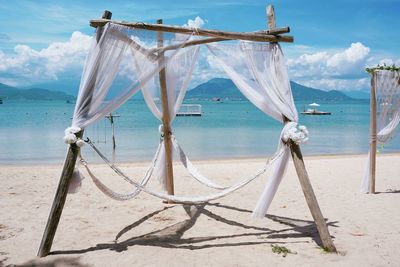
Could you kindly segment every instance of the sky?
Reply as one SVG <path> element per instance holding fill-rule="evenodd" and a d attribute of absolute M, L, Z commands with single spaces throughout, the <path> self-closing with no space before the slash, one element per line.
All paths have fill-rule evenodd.
<path fill-rule="evenodd" d="M 367 0 L 363 1 L 347 0 L 307 0 L 258 1 L 216 0 L 190 1 L 132 0 L 128 1 L 116 0 L 110 1 L 94 0 L 80 1 L 76 0 L 60 1 L 39 0 L 35 1 L 17 0 L 0 0 L 0 83 L 23 88 L 38 87 L 64 91 L 76 95 L 84 62 L 94 30 L 88 25 L 91 19 L 100 18 L 104 10 L 110 10 L 115 20 L 153 22 L 161 17 L 165 24 L 180 25 L 188 24 L 204 28 L 248 32 L 266 29 L 266 20 L 265 9 L 267 4 L 274 4 L 277 27 L 290 26 L 290 35 L 294 35 L 294 43 L 282 45 L 291 80 L 312 87 L 327 90 L 357 91 L 368 92 L 370 81 L 368 74 L 364 71 L 365 67 L 383 63 L 400 65 L 400 0 Z M 193 77 L 201 82 L 200 77 Z"/>

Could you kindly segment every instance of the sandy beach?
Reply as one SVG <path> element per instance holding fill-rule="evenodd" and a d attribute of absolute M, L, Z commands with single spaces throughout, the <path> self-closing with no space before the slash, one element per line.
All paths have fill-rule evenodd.
<path fill-rule="evenodd" d="M 54 241 L 51 255 L 40 260 L 36 256 L 62 168 L 60 165 L 38 166 L 0 166 L 0 265 L 51 266 L 398 266 L 400 259 L 400 213 L 399 209 L 400 189 L 400 154 L 379 154 L 377 160 L 377 194 L 360 194 L 360 185 L 366 162 L 366 155 L 345 155 L 305 157 L 305 163 L 317 198 L 339 254 L 328 254 L 318 246 L 320 242 L 293 166 L 292 161 L 265 219 L 253 219 L 250 215 L 264 186 L 269 172 L 237 192 L 217 201 L 197 206 L 165 204 L 160 200 L 143 193 L 133 200 L 121 202 L 108 198 L 96 188 L 84 169 L 80 168 L 85 177 L 81 191 L 68 196 Z M 253 174 L 264 165 L 264 159 L 206 161 L 195 162 L 199 169 L 208 176 L 225 185 L 229 185 Z M 214 191 L 192 180 L 178 163 L 175 167 L 175 189 L 177 195 L 204 195 Z M 92 165 L 94 172 L 116 191 L 125 192 L 130 191 L 130 186 L 104 165 Z M 139 179 L 145 172 L 147 164 L 143 163 L 121 164 L 122 169 L 131 176 Z M 286 257 L 273 251 L 272 246 L 281 246 L 290 250 Z M 153 180 L 148 186 L 158 189 L 157 181 Z"/>

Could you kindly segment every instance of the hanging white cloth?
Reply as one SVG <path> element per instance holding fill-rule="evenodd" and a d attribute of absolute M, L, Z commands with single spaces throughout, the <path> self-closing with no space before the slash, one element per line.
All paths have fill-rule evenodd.
<path fill-rule="evenodd" d="M 198 54 L 199 46 L 183 47 L 184 39 L 181 35 L 174 35 L 174 38 L 164 38 L 164 45 L 179 43 L 182 47 L 172 51 L 167 49 L 162 53 L 158 53 L 157 39 L 153 34 L 146 43 L 146 33 L 152 35 L 147 31 L 135 30 L 122 26 L 108 23 L 105 27 L 103 35 L 98 42 L 94 40 L 84 68 L 77 102 L 74 113 L 72 127 L 68 129 L 66 139 L 70 142 L 83 143 L 72 138 L 76 132 L 93 123 L 116 109 L 141 89 L 145 100 L 150 109 L 158 119 L 162 120 L 162 112 L 159 107 L 160 94 L 158 72 L 165 67 L 169 113 L 172 122 L 180 107 L 188 87 Z M 279 44 L 264 44 L 242 41 L 237 44 L 214 44 L 206 46 L 216 58 L 222 68 L 246 97 L 261 110 L 277 120 L 285 123 L 276 153 L 277 157 L 272 174 L 254 211 L 254 216 L 264 216 L 276 192 L 285 171 L 289 156 L 289 148 L 285 143 L 289 138 L 297 143 L 307 140 L 307 134 L 305 128 L 297 127 L 298 116 L 294 103 L 282 52 Z M 161 179 L 165 181 L 165 148 L 161 146 L 158 159 L 155 163 L 155 171 Z M 122 86 L 115 82 L 115 78 L 128 75 L 129 85 L 122 89 L 115 89 Z M 190 38 L 189 34 L 186 39 Z"/>
<path fill-rule="evenodd" d="M 82 76 L 76 105 L 73 116 L 72 127 L 82 129 L 90 125 L 116 109 L 134 95 L 162 69 L 169 61 L 173 59 L 177 51 L 170 52 L 164 60 L 157 61 L 157 56 L 152 51 L 154 45 L 156 45 L 154 36 L 158 33 L 144 30 L 136 30 L 124 26 L 108 23 L 104 28 L 103 34 L 98 41 L 93 38 L 92 45 L 86 60 Z M 166 36 L 165 45 L 174 44 L 175 40 L 170 36 Z M 144 60 L 138 60 L 138 58 L 156 60 L 159 64 L 149 64 Z M 116 78 L 121 78 L 124 82 L 115 82 Z M 190 35 L 186 35 L 186 40 L 190 38 Z M 142 70 L 140 72 L 136 71 L 138 67 Z M 135 67 L 131 64 L 136 60 Z M 180 36 L 179 42 L 182 42 L 182 37 Z"/>
<path fill-rule="evenodd" d="M 400 71 L 379 70 L 375 70 L 375 89 L 377 113 L 377 142 L 383 145 L 389 141 L 395 133 L 395 130 L 400 122 Z M 361 187 L 361 191 L 365 193 L 369 192 L 369 185 L 371 178 L 369 170 L 370 168 L 370 164 L 371 150 L 368 155 L 368 160 Z"/>
<path fill-rule="evenodd" d="M 292 123 L 288 123 L 282 131 L 277 150 L 279 157 L 274 164 L 272 174 L 268 181 L 260 198 L 253 212 L 253 216 L 258 217 L 264 217 L 281 181 L 286 169 L 290 153 L 289 147 L 283 142 L 282 138 L 287 135 L 290 130 L 297 127 L 298 115 L 294 103 L 290 86 L 287 70 L 284 63 L 284 58 L 279 44 L 264 44 L 241 41 L 238 45 L 224 44 L 210 44 L 206 46 L 216 58 L 219 64 L 243 94 L 246 97 L 256 106 L 265 113 L 279 121 L 284 122 L 284 116 Z"/>
<path fill-rule="evenodd" d="M 165 51 L 164 56 L 169 59 L 165 67 L 167 94 L 170 122 L 172 123 L 183 101 L 188 86 L 191 79 L 194 67 L 198 56 L 199 46 L 192 46 L 185 48 L 181 48 L 172 58 L 171 51 Z M 146 83 L 143 83 L 142 90 L 145 101 L 147 105 L 156 118 L 157 118 L 161 121 L 163 116 L 162 112 L 160 87 L 159 74 L 155 74 L 153 78 Z M 155 174 L 158 178 L 164 190 L 166 190 L 166 179 L 165 160 L 166 154 L 164 144 L 162 146 L 159 157 L 156 163 Z M 158 63 L 144 58 L 140 58 L 142 61 L 140 66 L 138 60 L 136 57 L 135 62 L 136 71 L 140 73 L 144 69 L 154 69 Z M 162 128 L 160 128 L 160 134 L 164 134 Z"/>

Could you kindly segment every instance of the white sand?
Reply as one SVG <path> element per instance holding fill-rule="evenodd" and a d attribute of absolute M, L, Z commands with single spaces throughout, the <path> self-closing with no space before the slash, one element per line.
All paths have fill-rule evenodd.
<path fill-rule="evenodd" d="M 122 202 L 109 199 L 98 190 L 83 170 L 86 177 L 79 193 L 68 196 L 52 248 L 56 254 L 39 260 L 36 255 L 58 182 L 62 166 L 0 166 L 0 266 L 12 264 L 51 264 L 46 266 L 353 266 L 400 266 L 400 154 L 378 156 L 377 187 L 378 195 L 360 194 L 360 184 L 366 160 L 366 156 L 337 156 L 307 157 L 305 161 L 319 204 L 328 224 L 339 254 L 326 254 L 316 243 L 318 236 L 304 198 L 292 162 L 270 209 L 268 218 L 255 220 L 249 217 L 267 179 L 265 175 L 241 190 L 227 197 L 198 208 L 164 204 L 156 198 L 143 194 L 133 200 Z M 215 161 L 196 163 L 202 171 L 219 182 L 227 185 L 255 172 L 264 162 L 260 159 L 247 160 Z M 176 195 L 206 194 L 213 191 L 191 180 L 180 166 L 175 169 Z M 114 189 L 125 191 L 130 187 L 102 165 L 92 167 L 100 177 L 110 177 Z M 144 173 L 145 164 L 126 164 L 122 166 L 130 175 L 138 177 Z M 284 257 L 272 252 L 271 245 L 283 246 L 295 252 Z M 154 180 L 149 186 L 159 188 Z"/>

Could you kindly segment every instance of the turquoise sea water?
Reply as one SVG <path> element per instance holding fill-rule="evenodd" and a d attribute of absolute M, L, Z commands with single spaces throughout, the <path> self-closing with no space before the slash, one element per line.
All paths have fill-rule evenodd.
<path fill-rule="evenodd" d="M 195 101 L 202 105 L 203 117 L 177 117 L 173 123 L 174 132 L 179 142 L 190 158 L 197 159 L 260 157 L 271 155 L 275 150 L 282 125 L 264 114 L 247 101 L 226 101 L 222 103 L 207 101 Z M 59 101 L 6 101 L 0 108 L 0 164 L 63 163 L 67 147 L 62 140 L 64 129 L 70 126 L 74 105 Z M 310 141 L 301 147 L 304 155 L 367 153 L 369 144 L 369 105 L 365 103 L 356 104 L 352 103 L 342 104 L 322 103 L 321 110 L 333 112 L 331 116 L 308 116 L 300 115 L 300 123 L 306 125 L 310 133 Z M 159 142 L 158 121 L 140 100 L 129 101 L 116 112 L 121 117 L 115 118 L 115 130 L 117 147 L 114 156 L 117 161 L 150 161 Z M 107 156 L 112 157 L 111 129 L 109 121 L 105 119 L 88 128 L 85 132 Z M 400 151 L 400 138 L 397 134 L 385 147 L 383 152 Z M 90 161 L 101 162 L 89 146 L 84 146 L 83 153 Z M 306 103 L 296 103 L 300 111 Z"/>

